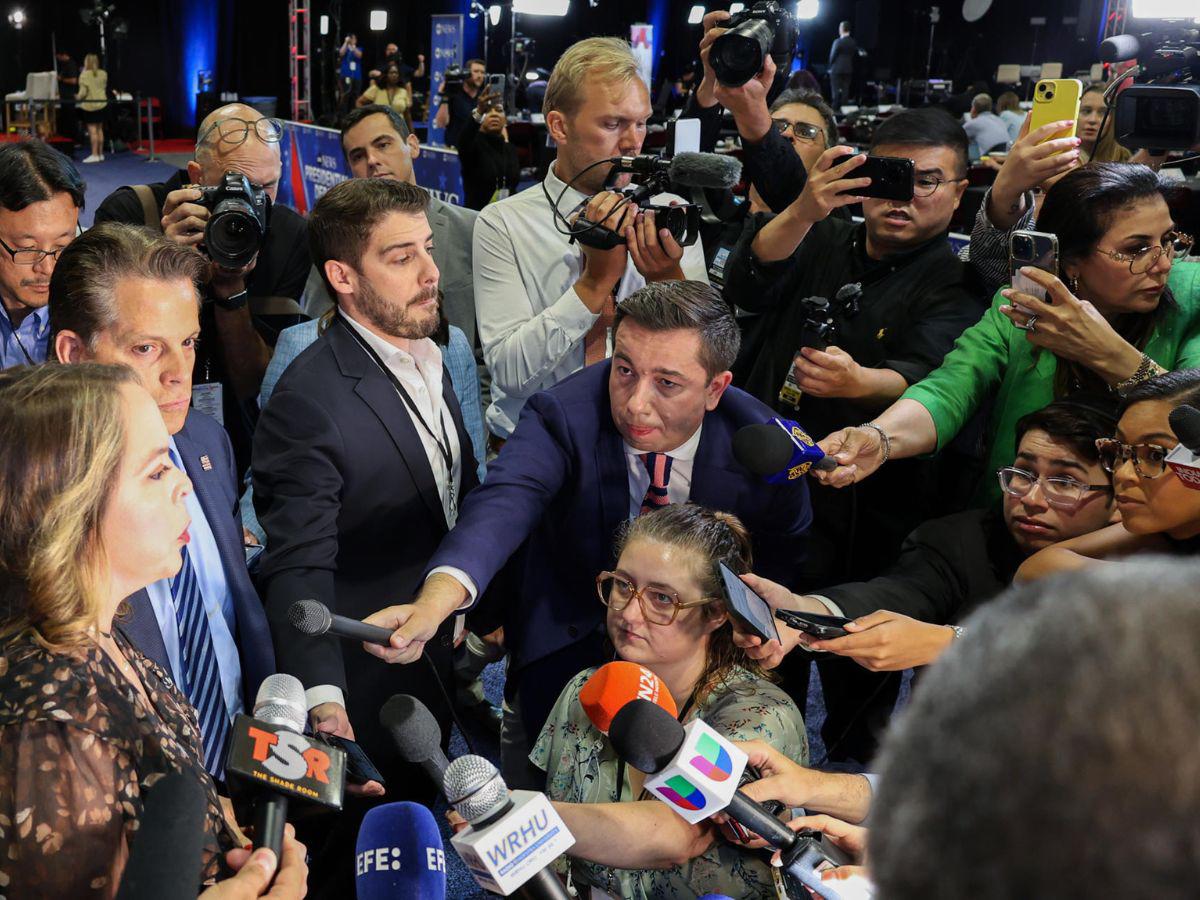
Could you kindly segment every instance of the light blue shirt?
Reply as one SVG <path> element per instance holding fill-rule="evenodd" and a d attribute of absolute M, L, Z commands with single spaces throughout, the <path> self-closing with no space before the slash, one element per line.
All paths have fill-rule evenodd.
<path fill-rule="evenodd" d="M 192 492 L 185 497 L 185 504 L 191 519 L 188 553 L 195 572 L 207 615 L 227 709 L 231 718 L 243 711 L 240 657 L 235 639 L 236 621 L 233 599 L 228 587 L 216 541 L 196 494 Z M 164 579 L 149 585 L 146 589 L 162 635 L 173 679 L 183 688 L 184 680 L 175 604 L 170 589 L 170 579 Z M 173 464 L 182 471 L 184 467 L 173 438 L 169 440 L 170 453 Z"/>
<path fill-rule="evenodd" d="M 48 306 L 34 308 L 14 330 L 9 312 L 5 310 L 0 310 L 0 370 L 16 366 L 42 363 L 46 360 L 48 351 L 49 325 L 49 315 Z"/>

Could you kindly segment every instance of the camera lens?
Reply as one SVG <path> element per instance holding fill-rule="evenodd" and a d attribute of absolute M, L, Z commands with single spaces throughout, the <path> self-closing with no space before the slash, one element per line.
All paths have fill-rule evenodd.
<path fill-rule="evenodd" d="M 1014 244 L 1014 251 L 1018 258 L 1023 259 L 1031 259 L 1033 254 L 1033 242 L 1031 238 L 1022 236 L 1015 239 Z"/>
<path fill-rule="evenodd" d="M 1045 93 L 1045 99 L 1049 100 L 1053 98 L 1054 96 L 1054 92 L 1049 90 L 1048 89 Z"/>
<path fill-rule="evenodd" d="M 753 18 L 742 22 L 719 37 L 713 43 L 710 58 L 717 78 L 723 84 L 729 86 L 739 86 L 746 83 L 761 70 L 775 38 L 775 29 L 772 23 L 760 18 Z"/>

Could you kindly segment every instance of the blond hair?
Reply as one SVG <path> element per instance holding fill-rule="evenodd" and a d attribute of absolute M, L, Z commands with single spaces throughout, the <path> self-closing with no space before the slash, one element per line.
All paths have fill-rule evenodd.
<path fill-rule="evenodd" d="M 89 53 L 84 58 L 84 69 L 94 71 L 99 70 L 99 59 L 98 55 L 94 53 Z"/>
<path fill-rule="evenodd" d="M 594 37 L 577 42 L 565 51 L 556 63 L 548 81 L 543 103 L 543 115 L 556 110 L 567 116 L 573 115 L 582 104 L 584 87 L 589 77 L 594 77 L 606 84 L 626 83 L 642 77 L 629 42 L 618 37 Z"/>
<path fill-rule="evenodd" d="M 97 623 L 104 599 L 102 579 L 106 561 L 99 528 L 116 485 L 125 447 L 125 420 L 120 393 L 123 384 L 138 384 L 135 374 L 126 367 L 85 364 L 14 368 L 0 373 L 0 445 L 9 449 L 0 459 L 0 634 L 9 635 L 28 630 L 45 647 L 70 647 L 85 641 L 87 630 Z"/>

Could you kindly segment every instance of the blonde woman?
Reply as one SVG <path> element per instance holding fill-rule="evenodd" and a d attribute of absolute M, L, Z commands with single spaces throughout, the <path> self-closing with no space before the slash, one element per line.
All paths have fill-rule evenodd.
<path fill-rule="evenodd" d="M 84 164 L 104 161 L 104 125 L 107 103 L 107 72 L 99 67 L 99 59 L 97 54 L 92 53 L 85 56 L 83 70 L 80 74 L 78 90 L 76 98 L 81 120 L 87 125 L 91 148 L 91 154 L 83 160 Z"/>
<path fill-rule="evenodd" d="M 167 774 L 178 772 L 195 779 L 207 794 L 204 852 L 193 870 L 204 878 L 217 874 L 222 862 L 241 870 L 236 880 L 265 886 L 276 866 L 270 850 L 249 854 L 233 847 L 213 782 L 206 772 L 194 712 L 163 670 L 136 651 L 113 625 L 124 598 L 152 582 L 178 572 L 190 522 L 183 500 L 192 484 L 170 461 L 167 430 L 157 406 L 130 369 L 87 364 L 19 367 L 0 373 L 0 446 L 21 449 L 5 455 L 0 471 L 0 776 L 0 885 L 7 897 L 111 898 L 115 895 L 142 815 L 144 792 Z M 276 881 L 280 898 L 301 897 L 305 880 L 304 849 L 288 832 Z"/>

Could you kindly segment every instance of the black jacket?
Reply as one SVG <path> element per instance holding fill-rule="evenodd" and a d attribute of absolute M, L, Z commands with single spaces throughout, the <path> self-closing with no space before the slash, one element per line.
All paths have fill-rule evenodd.
<path fill-rule="evenodd" d="M 499 188 L 507 188 L 510 193 L 515 193 L 520 179 L 520 165 L 516 148 L 500 136 L 481 133 L 479 125 L 472 116 L 464 126 L 458 140 L 458 150 L 465 194 L 465 207 L 481 211 Z"/>

